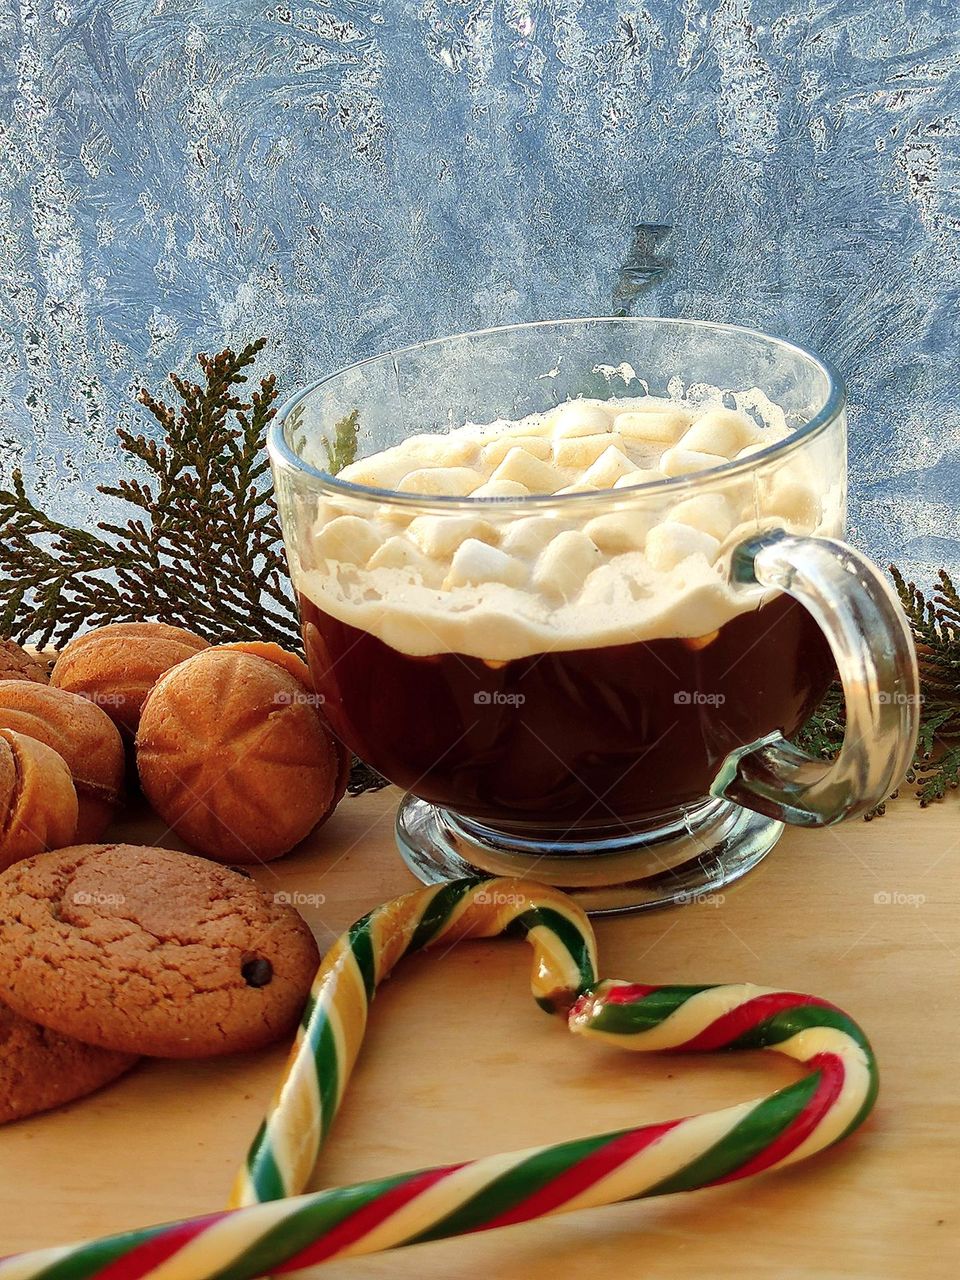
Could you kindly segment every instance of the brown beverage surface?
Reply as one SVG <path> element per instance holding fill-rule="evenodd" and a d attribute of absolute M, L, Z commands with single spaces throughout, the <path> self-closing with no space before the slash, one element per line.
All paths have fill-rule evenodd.
<path fill-rule="evenodd" d="M 402 653 L 371 634 L 322 611 L 302 593 L 300 603 L 306 649 L 314 681 L 333 729 L 360 756 L 395 784 L 480 822 L 524 833 L 627 828 L 705 797 L 727 752 L 774 730 L 793 734 L 819 700 L 836 672 L 823 634 L 805 609 L 785 594 L 727 621 L 712 637 L 659 639 L 535 654 L 497 663 L 450 652 L 421 657 Z"/>

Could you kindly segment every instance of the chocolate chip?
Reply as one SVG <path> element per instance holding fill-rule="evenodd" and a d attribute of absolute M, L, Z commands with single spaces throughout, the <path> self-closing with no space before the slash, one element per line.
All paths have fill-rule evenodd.
<path fill-rule="evenodd" d="M 261 988 L 269 984 L 273 976 L 273 967 L 269 960 L 258 956 L 254 956 L 244 961 L 241 967 L 241 974 L 247 984 L 254 988 Z"/>

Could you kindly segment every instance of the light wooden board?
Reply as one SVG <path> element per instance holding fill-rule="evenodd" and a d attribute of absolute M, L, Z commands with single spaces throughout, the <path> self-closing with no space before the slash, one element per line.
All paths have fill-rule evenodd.
<path fill-rule="evenodd" d="M 317 1270 L 317 1276 L 456 1278 L 659 1277 L 955 1277 L 960 1246 L 960 1017 L 960 806 L 953 802 L 922 812 L 905 799 L 880 820 L 818 832 L 789 831 L 770 857 L 716 906 L 700 905 L 598 921 L 603 974 L 651 982 L 746 980 L 828 996 L 860 1020 L 873 1038 L 881 1066 L 881 1101 L 866 1128 L 848 1143 L 797 1168 L 724 1188 L 581 1213 Z M 409 960 L 378 995 L 365 1049 L 315 1180 L 328 1185 L 680 1115 L 752 1097 L 792 1078 L 795 1068 L 771 1055 L 649 1058 L 576 1042 L 533 1004 L 527 988 L 529 950 L 517 940 L 460 944 L 442 957 Z M 285 1049 L 197 1064 L 150 1062 L 89 1100 L 0 1130 L 0 1252 L 11 1252 L 213 1210 L 221 1206 L 282 1065 Z M 325 899 L 303 909 L 323 945 L 370 906 L 415 886 L 392 844 L 395 791 L 346 801 L 309 847 L 257 874 L 266 886 Z M 117 828 L 113 836 L 146 842 L 157 837 L 156 821 L 142 815 Z"/>

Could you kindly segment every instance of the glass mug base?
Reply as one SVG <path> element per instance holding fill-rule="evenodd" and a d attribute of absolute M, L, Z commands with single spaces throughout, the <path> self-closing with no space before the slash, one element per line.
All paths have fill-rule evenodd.
<path fill-rule="evenodd" d="M 396 828 L 397 844 L 406 864 L 423 883 L 436 884 L 466 876 L 491 875 L 528 878 L 566 891 L 590 914 L 620 912 L 689 902 L 711 895 L 752 869 L 777 843 L 784 824 L 721 799 L 708 799 L 701 804 L 666 814 L 641 828 L 614 837 L 550 840 L 547 834 L 530 840 L 478 824 L 408 793 L 399 807 Z"/>

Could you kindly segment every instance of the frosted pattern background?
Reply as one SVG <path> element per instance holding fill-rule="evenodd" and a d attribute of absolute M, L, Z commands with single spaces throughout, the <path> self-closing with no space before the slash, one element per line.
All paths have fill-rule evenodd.
<path fill-rule="evenodd" d="M 142 421 L 132 391 L 188 364 L 193 352 L 268 334 L 268 359 L 285 392 L 338 364 L 404 342 L 489 324 L 618 310 L 741 321 L 806 343 L 832 357 L 851 383 L 852 536 L 884 561 L 892 556 L 922 575 L 941 562 L 960 568 L 960 407 L 957 292 L 960 251 L 960 25 L 954 3 L 859 0 L 618 0 L 341 0 L 275 7 L 244 1 L 1 2 L 0 7 L 0 471 L 19 463 L 45 502 L 64 518 L 93 522 L 105 509 L 93 486 L 117 475 L 116 422 Z"/>

